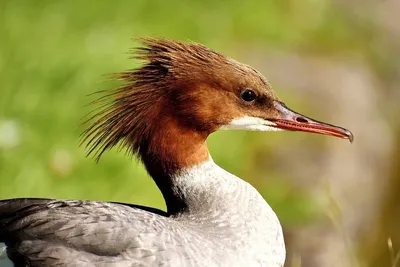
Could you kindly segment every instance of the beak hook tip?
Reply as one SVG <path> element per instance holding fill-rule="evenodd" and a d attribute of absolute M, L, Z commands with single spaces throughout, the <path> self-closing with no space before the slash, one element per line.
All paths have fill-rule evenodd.
<path fill-rule="evenodd" d="M 354 137 L 353 133 L 348 130 L 346 131 L 348 131 L 347 136 L 347 137 L 351 144 L 352 143 L 354 142 Z"/>

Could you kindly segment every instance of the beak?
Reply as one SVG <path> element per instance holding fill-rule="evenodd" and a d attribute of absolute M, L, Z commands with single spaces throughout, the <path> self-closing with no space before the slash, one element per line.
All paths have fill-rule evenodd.
<path fill-rule="evenodd" d="M 290 109 L 282 102 L 276 101 L 274 103 L 275 107 L 279 113 L 278 118 L 267 119 L 275 124 L 273 127 L 278 128 L 283 130 L 298 131 L 313 133 L 329 135 L 345 139 L 347 139 L 351 142 L 353 142 L 354 138 L 353 134 L 348 130 L 344 128 L 332 125 L 311 119 L 305 116 L 295 112 Z"/>

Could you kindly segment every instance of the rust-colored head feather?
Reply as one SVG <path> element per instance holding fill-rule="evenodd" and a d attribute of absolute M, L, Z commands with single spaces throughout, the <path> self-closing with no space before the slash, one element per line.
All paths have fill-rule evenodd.
<path fill-rule="evenodd" d="M 272 105 L 272 100 L 277 98 L 263 76 L 249 66 L 239 63 L 212 50 L 202 45 L 193 43 L 185 43 L 163 39 L 140 39 L 143 45 L 134 51 L 134 58 L 145 61 L 144 65 L 138 69 L 121 73 L 117 78 L 125 82 L 123 86 L 104 91 L 104 95 L 94 103 L 103 105 L 88 121 L 94 121 L 83 134 L 82 143 L 87 142 L 88 154 L 96 154 L 97 161 L 105 151 L 112 148 L 118 144 L 127 148 L 131 154 L 139 156 L 144 162 L 147 168 L 154 161 L 168 166 L 163 168 L 176 169 L 198 163 L 208 158 L 208 151 L 205 145 L 205 140 L 209 134 L 236 118 L 263 112 Z M 251 88 L 260 95 L 260 102 L 256 105 L 250 106 L 240 100 L 240 92 L 246 88 Z"/>

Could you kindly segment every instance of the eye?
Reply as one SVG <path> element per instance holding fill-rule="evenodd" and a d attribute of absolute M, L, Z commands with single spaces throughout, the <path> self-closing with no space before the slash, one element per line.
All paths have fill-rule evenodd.
<path fill-rule="evenodd" d="M 250 102 L 254 101 L 257 97 L 257 95 L 252 91 L 247 89 L 243 91 L 240 96 L 242 100 L 247 101 L 245 102 Z"/>

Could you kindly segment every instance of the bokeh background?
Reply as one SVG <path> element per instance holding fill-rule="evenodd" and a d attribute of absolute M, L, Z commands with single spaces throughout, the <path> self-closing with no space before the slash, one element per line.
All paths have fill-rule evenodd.
<path fill-rule="evenodd" d="M 290 107 L 313 118 L 344 126 L 352 130 L 355 136 L 354 144 L 336 138 L 299 133 L 219 132 L 210 137 L 208 142 L 213 159 L 227 170 L 251 182 L 261 192 L 278 214 L 283 224 L 288 249 L 287 266 L 325 267 L 398 266 L 396 255 L 400 248 L 400 35 L 400 2 L 395 0 L 346 0 L 212 1 L 143 0 L 109 1 L 43 1 L 1 0 L 0 5 L 0 198 L 33 197 L 88 199 L 137 203 L 164 208 L 162 196 L 139 162 L 114 151 L 105 154 L 99 164 L 86 157 L 84 148 L 78 146 L 81 118 L 91 109 L 84 105 L 94 99 L 87 94 L 115 85 L 106 81 L 106 74 L 134 68 L 138 63 L 129 59 L 128 50 L 137 44 L 130 37 L 157 36 L 201 43 L 258 69 L 267 77 L 280 97 Z"/>

